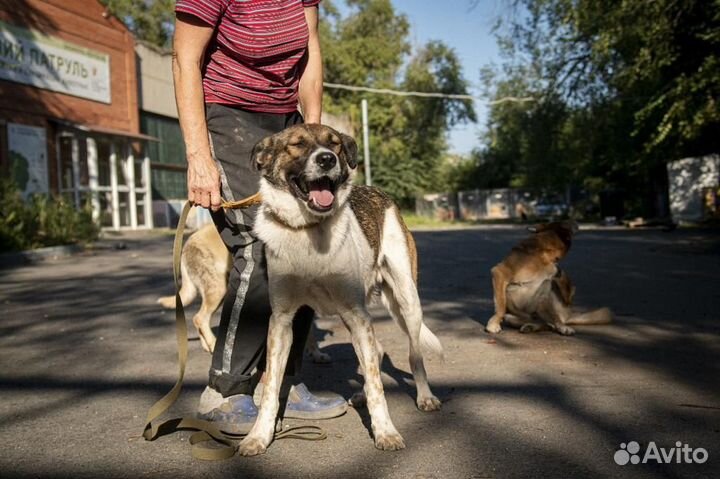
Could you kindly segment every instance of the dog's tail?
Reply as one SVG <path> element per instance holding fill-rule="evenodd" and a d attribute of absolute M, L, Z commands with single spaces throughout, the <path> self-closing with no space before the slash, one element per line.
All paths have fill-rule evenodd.
<path fill-rule="evenodd" d="M 180 292 L 180 298 L 183 306 L 187 306 L 193 302 L 197 294 L 197 289 L 186 270 L 186 267 L 184 261 L 181 264 L 181 274 L 182 282 Z M 160 297 L 157 301 L 161 306 L 167 309 L 174 309 L 176 306 L 175 295 Z"/>
<path fill-rule="evenodd" d="M 578 313 L 573 315 L 568 319 L 567 324 L 576 325 L 599 325 L 612 323 L 614 319 L 614 315 L 610 309 L 606 307 L 583 313 Z"/>
<path fill-rule="evenodd" d="M 420 345 L 424 353 L 430 355 L 434 355 L 444 360 L 444 353 L 443 348 L 439 340 L 435 334 L 423 323 L 421 326 L 419 338 Z"/>
<path fill-rule="evenodd" d="M 171 309 L 175 308 L 176 303 L 175 299 L 176 299 L 174 295 L 170 296 L 160 297 L 157 301 L 163 308 L 167 309 Z"/>

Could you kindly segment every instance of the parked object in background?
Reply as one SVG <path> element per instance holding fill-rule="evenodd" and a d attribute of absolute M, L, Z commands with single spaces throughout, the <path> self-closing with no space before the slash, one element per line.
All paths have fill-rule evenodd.
<path fill-rule="evenodd" d="M 605 216 L 602 221 L 602 225 L 607 226 L 616 226 L 620 223 L 617 217 L 615 216 Z"/>
<path fill-rule="evenodd" d="M 415 210 L 416 214 L 443 221 L 452 220 L 472 221 L 499 220 L 527 221 L 532 218 L 551 219 L 567 217 L 570 212 L 570 205 L 559 195 L 553 195 L 547 194 L 539 198 L 536 193 L 526 189 L 510 188 L 498 188 L 496 189 L 481 189 L 462 191 L 455 193 L 428 193 L 416 198 Z"/>
<path fill-rule="evenodd" d="M 695 223 L 719 217 L 717 198 L 717 193 L 720 188 L 720 154 L 715 154 L 699 157 L 687 158 L 667 163 L 667 168 L 669 188 L 670 212 L 674 221 L 681 223 Z"/>
<path fill-rule="evenodd" d="M 559 197 L 553 196 L 544 196 L 537 201 L 533 206 L 535 216 L 538 218 L 548 218 L 552 219 L 566 217 L 569 211 L 569 205 Z"/>
<path fill-rule="evenodd" d="M 662 228 L 663 231 L 671 231 L 677 229 L 677 224 L 668 218 L 649 218 L 637 217 L 631 220 L 624 221 L 625 226 L 629 228 L 651 228 L 656 227 Z"/>
<path fill-rule="evenodd" d="M 457 200 L 460 219 L 474 221 L 483 220 L 526 219 L 534 215 L 533 203 L 535 196 L 530 192 L 525 190 L 509 188 L 501 188 L 497 189 L 480 189 L 457 192 Z"/>
<path fill-rule="evenodd" d="M 705 218 L 709 220 L 720 220 L 720 186 L 705 188 L 703 194 L 704 204 Z"/>
<path fill-rule="evenodd" d="M 415 207 L 415 211 L 417 215 L 441 221 L 453 221 L 459 218 L 458 207 L 457 194 L 453 193 L 430 193 L 416 197 Z"/>

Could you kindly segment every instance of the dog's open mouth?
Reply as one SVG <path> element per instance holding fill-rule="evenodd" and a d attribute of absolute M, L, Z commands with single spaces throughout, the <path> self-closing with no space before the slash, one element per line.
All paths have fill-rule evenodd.
<path fill-rule="evenodd" d="M 319 212 L 326 212 L 332 209 L 335 199 L 336 185 L 334 181 L 325 176 L 315 180 L 306 180 L 300 176 L 290 178 L 290 185 L 295 191 L 297 197 L 307 202 L 308 206 L 312 209 Z"/>

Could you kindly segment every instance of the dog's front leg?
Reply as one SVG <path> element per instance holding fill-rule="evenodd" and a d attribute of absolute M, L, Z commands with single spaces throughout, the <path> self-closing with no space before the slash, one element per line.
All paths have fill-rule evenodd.
<path fill-rule="evenodd" d="M 371 424 L 376 448 L 384 450 L 399 450 L 405 447 L 404 441 L 392 422 L 389 414 L 381 380 L 378 353 L 376 349 L 376 341 L 370 318 L 366 311 L 357 309 L 340 315 L 354 338 L 353 345 L 363 370 L 365 383 L 364 388 L 367 406 L 371 419 Z"/>
<path fill-rule="evenodd" d="M 239 446 L 239 453 L 244 456 L 250 456 L 264 453 L 267 447 L 273 439 L 276 419 L 279 407 L 279 394 L 293 338 L 292 326 L 293 314 L 287 313 L 273 313 L 270 320 L 267 347 L 267 359 L 265 375 L 266 381 L 263 392 L 259 415 L 249 434 L 242 440 Z"/>
<path fill-rule="evenodd" d="M 355 408 L 361 408 L 366 406 L 367 402 L 364 390 L 361 390 L 352 395 L 351 399 L 349 401 L 350 405 Z M 379 367 L 382 366 L 384 355 L 384 349 L 381 343 L 375 335 L 376 354 L 377 353 Z M 357 339 L 351 335 L 353 346 L 356 352 L 361 351 L 357 343 Z M 360 358 L 359 362 L 360 368 L 360 373 L 364 378 L 365 374 L 362 369 L 364 363 Z"/>
<path fill-rule="evenodd" d="M 499 333 L 502 329 L 501 325 L 507 310 L 507 288 L 509 284 L 509 272 L 500 264 L 491 269 L 494 298 L 495 313 L 491 319 L 487 323 L 485 330 L 490 333 Z"/>

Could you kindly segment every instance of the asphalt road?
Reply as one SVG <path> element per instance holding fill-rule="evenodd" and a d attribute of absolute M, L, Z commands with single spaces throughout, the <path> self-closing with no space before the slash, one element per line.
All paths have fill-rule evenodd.
<path fill-rule="evenodd" d="M 427 322 L 445 345 L 446 361 L 428 361 L 429 377 L 436 393 L 444 402 L 442 412 L 424 413 L 416 410 L 405 339 L 385 313 L 375 308 L 376 328 L 387 353 L 383 377 L 392 418 L 407 442 L 407 450 L 386 453 L 373 448 L 366 411 L 350 410 L 344 417 L 316 423 L 329 432 L 327 441 L 277 440 L 264 456 L 211 463 L 191 459 L 187 433 L 174 434 L 149 443 L 139 438 L 148 407 L 172 386 L 177 371 L 172 312 L 161 311 L 154 300 L 171 292 L 171 237 L 155 233 L 105 240 L 90 252 L 33 266 L 0 270 L 0 475 L 4 477 L 387 477 L 447 478 L 520 477 L 719 477 L 720 471 L 720 236 L 717 231 L 585 231 L 580 234 L 564 266 L 578 287 L 576 302 L 583 307 L 609 306 L 619 315 L 614 325 L 579 328 L 574 338 L 548 333 L 525 335 L 509 329 L 492 338 L 482 330 L 492 311 L 489 270 L 525 232 L 518 229 L 496 228 L 415 233 L 420 253 L 420 286 Z M 313 391 L 335 391 L 348 397 L 360 387 L 356 361 L 345 329 L 331 319 L 322 319 L 322 348 L 333 357 L 332 365 L 305 364 L 304 378 Z M 638 441 L 642 455 L 651 442 L 667 450 L 677 443 L 707 450 L 708 458 L 704 464 L 615 464 L 614 453 L 631 441 Z M 210 357 L 192 340 L 186 387 L 175 414 L 192 412 L 205 382 Z M 121 240 L 127 248 L 113 248 Z"/>

